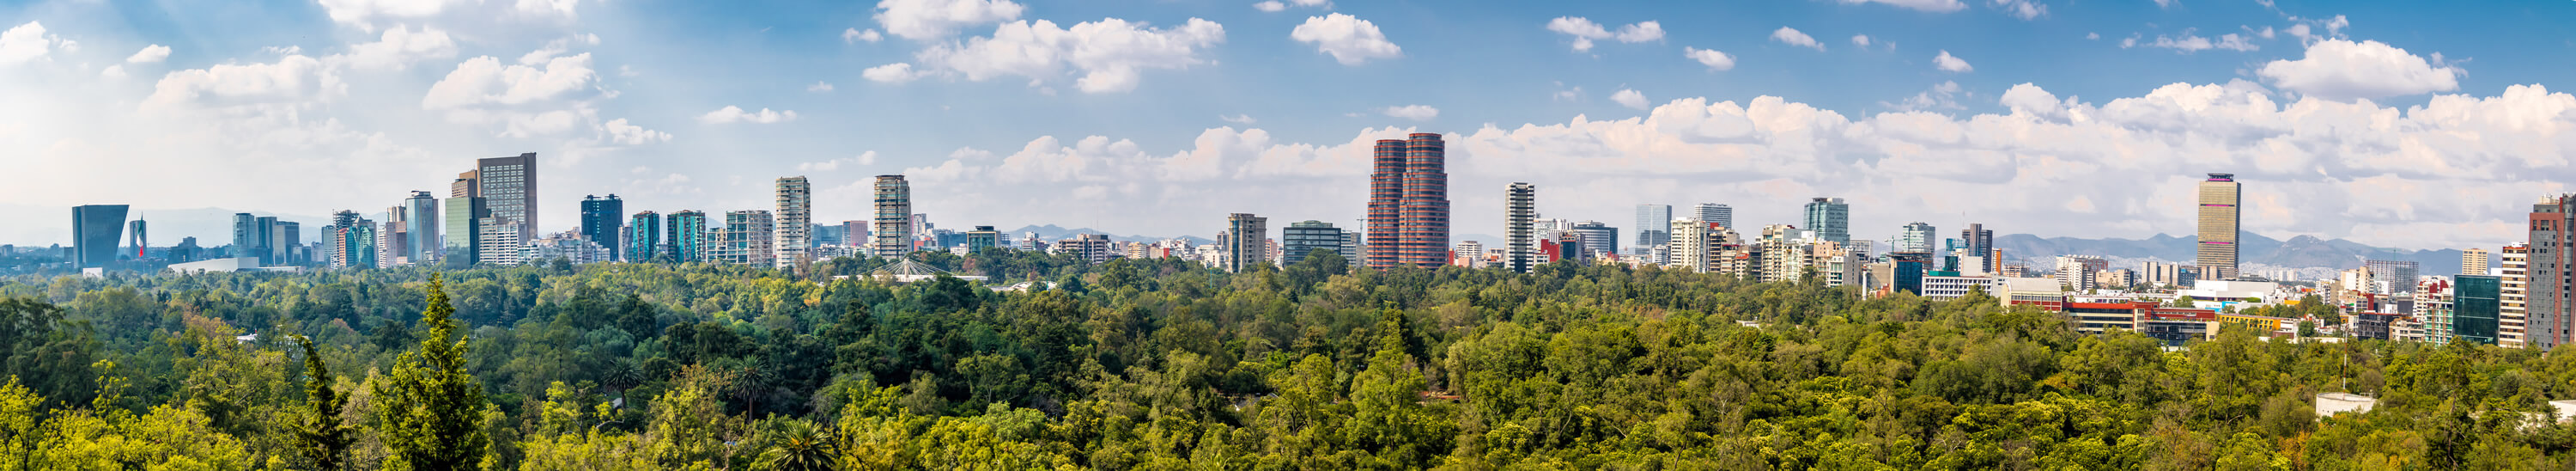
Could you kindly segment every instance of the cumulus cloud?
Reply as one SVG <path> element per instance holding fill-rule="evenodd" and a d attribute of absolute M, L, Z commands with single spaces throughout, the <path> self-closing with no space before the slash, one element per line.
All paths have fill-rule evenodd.
<path fill-rule="evenodd" d="M 457 45 L 446 32 L 435 28 L 425 27 L 416 33 L 403 25 L 383 31 L 378 41 L 352 45 L 346 58 L 352 66 L 362 69 L 393 70 L 405 69 L 411 64 L 426 60 L 451 58 L 457 55 Z"/>
<path fill-rule="evenodd" d="M 424 109 L 451 109 L 479 105 L 517 105 L 555 98 L 590 85 L 598 78 L 591 66 L 590 54 L 586 53 L 562 57 L 523 56 L 521 64 L 504 65 L 492 56 L 480 56 L 461 63 L 445 77 L 431 86 L 421 102 Z"/>
<path fill-rule="evenodd" d="M 58 36 L 48 34 L 46 29 L 40 22 L 32 21 L 0 32 L 0 65 L 12 65 L 26 62 L 44 57 L 58 46 L 67 42 Z"/>
<path fill-rule="evenodd" d="M 1610 99 L 1614 102 L 1629 108 L 1641 110 L 1647 109 L 1648 105 L 1648 101 L 1641 93 L 1631 89 L 1623 89 L 1611 95 Z"/>
<path fill-rule="evenodd" d="M 2023 20 L 2032 20 L 2047 14 L 2047 7 L 2036 0 L 1993 0 L 1994 6 L 2010 15 Z"/>
<path fill-rule="evenodd" d="M 1866 48 L 1872 43 L 1872 39 L 1866 35 L 1855 35 L 1850 38 L 1850 42 L 1854 45 L 1859 47 Z"/>
<path fill-rule="evenodd" d="M 2438 52 L 2429 62 L 2402 49 L 2375 41 L 2326 40 L 2309 45 L 2304 57 L 2298 60 L 2275 60 L 2264 65 L 2256 74 L 2279 87 L 2305 95 L 2334 100 L 2378 98 L 2456 90 L 2462 69 L 2441 63 Z"/>
<path fill-rule="evenodd" d="M 1419 121 L 1425 121 L 1436 118 L 1439 113 L 1438 109 L 1430 106 L 1422 105 L 1391 106 L 1383 109 L 1382 113 L 1388 116 Z"/>
<path fill-rule="evenodd" d="M 834 91 L 835 87 L 831 83 L 819 81 L 806 87 L 806 91 L 811 92 L 817 92 L 817 93 Z"/>
<path fill-rule="evenodd" d="M 1224 42 L 1224 28 L 1215 22 L 1194 18 L 1179 26 L 1155 29 L 1144 23 L 1111 18 L 1062 28 L 1050 21 L 1005 23 L 992 36 L 971 38 L 965 42 L 935 45 L 915 54 L 920 67 L 905 62 L 869 68 L 861 75 L 877 82 L 899 83 L 930 75 L 947 75 L 978 81 L 1007 76 L 1027 77 L 1035 86 L 1063 76 L 1073 75 L 1078 88 L 1090 94 L 1133 91 L 1141 81 L 1144 69 L 1181 69 L 1206 62 L 1199 54 L 1206 48 Z"/>
<path fill-rule="evenodd" d="M 999 23 L 1018 19 L 1026 7 L 1008 0 L 882 0 L 877 6 L 874 18 L 889 34 L 918 41 L 944 38 L 965 27 Z"/>
<path fill-rule="evenodd" d="M 1615 33 L 1601 25 L 1581 17 L 1559 17 L 1550 21 L 1545 27 L 1550 31 L 1565 34 L 1573 38 L 1572 49 L 1579 52 L 1587 51 L 1593 47 L 1595 40 L 1610 39 L 1625 43 L 1637 43 L 1658 41 L 1664 38 L 1665 33 L 1657 21 L 1647 21 L 1629 24 L 1620 28 Z"/>
<path fill-rule="evenodd" d="M 1312 7 L 1330 9 L 1332 5 L 1329 0 L 1290 0 L 1285 3 L 1278 0 L 1266 0 L 1252 5 L 1256 10 L 1273 13 L 1283 11 L 1291 6 L 1302 7 Z"/>
<path fill-rule="evenodd" d="M 1945 71 L 1962 73 L 1972 71 L 1973 67 L 1965 60 L 1955 57 L 1945 50 L 1941 50 L 1934 59 L 1934 63 L 1938 69 Z"/>
<path fill-rule="evenodd" d="M 1369 60 L 1399 57 L 1402 49 L 1388 40 L 1378 27 L 1372 23 L 1346 14 L 1334 13 L 1327 16 L 1311 17 L 1293 29 L 1290 37 L 1295 41 L 1314 44 L 1320 52 L 1328 54 L 1344 65 L 1360 65 Z"/>
<path fill-rule="evenodd" d="M 724 124 L 737 123 L 770 124 L 791 121 L 797 118 L 797 114 L 793 111 L 774 111 L 767 108 L 763 108 L 756 112 L 748 112 L 736 106 L 727 106 L 720 109 L 703 114 L 697 118 L 700 123 L 707 124 Z"/>
<path fill-rule="evenodd" d="M 319 59 L 292 54 L 272 63 L 220 64 L 204 69 L 193 69 L 171 72 L 157 82 L 153 93 L 145 99 L 146 106 L 163 107 L 196 105 L 207 107 L 288 103 L 327 99 L 345 94 L 347 89 L 339 74 Z"/>
<path fill-rule="evenodd" d="M 883 35 L 875 29 L 869 29 L 863 30 L 855 28 L 846 28 L 842 35 L 842 39 L 847 43 L 852 44 L 863 41 L 872 43 L 882 41 Z"/>
<path fill-rule="evenodd" d="M 1245 114 L 1238 114 L 1231 116 L 1220 115 L 1219 119 L 1225 122 L 1248 125 L 1257 123 L 1256 119 Z"/>
<path fill-rule="evenodd" d="M 1810 36 L 1793 28 L 1783 26 L 1771 34 L 1770 38 L 1788 45 L 1811 48 L 1820 51 L 1825 51 L 1825 45 Z M 1866 46 L 1866 37 L 1856 37 L 1855 42 L 1862 46 Z"/>
<path fill-rule="evenodd" d="M 2233 33 L 2223 34 L 2214 41 L 2210 38 L 2195 35 L 2193 29 L 2186 29 L 2178 36 L 2159 35 L 2152 41 L 2140 41 L 2134 38 L 2122 42 L 2122 48 L 2139 46 L 2172 49 L 2185 54 L 2212 49 L 2223 49 L 2244 52 L 2259 50 L 2259 46 L 2252 43 L 2249 37 Z"/>
<path fill-rule="evenodd" d="M 667 133 L 651 130 L 638 126 L 629 123 L 627 119 L 619 118 L 602 123 L 602 129 L 608 136 L 608 141 L 624 145 L 642 145 L 661 142 L 667 142 L 672 136 Z"/>
<path fill-rule="evenodd" d="M 1957 0 L 1838 0 L 1842 3 L 1850 4 L 1879 3 L 1914 10 L 1939 13 L 1946 13 L 1959 11 L 1966 8 L 1965 4 Z"/>
<path fill-rule="evenodd" d="M 833 159 L 820 162 L 809 162 L 799 163 L 795 169 L 800 172 L 832 172 L 840 170 L 845 165 L 855 167 L 874 165 L 878 158 L 878 153 L 874 151 L 867 151 L 854 157 L 839 159 Z"/>
<path fill-rule="evenodd" d="M 171 53 L 171 48 L 162 45 L 154 44 L 142 49 L 125 59 L 126 63 L 158 63 L 164 61 Z"/>
<path fill-rule="evenodd" d="M 1699 49 L 1690 47 L 1685 47 L 1685 56 L 1706 66 L 1712 71 L 1723 71 L 1730 70 L 1735 65 L 1733 56 L 1714 50 Z"/>

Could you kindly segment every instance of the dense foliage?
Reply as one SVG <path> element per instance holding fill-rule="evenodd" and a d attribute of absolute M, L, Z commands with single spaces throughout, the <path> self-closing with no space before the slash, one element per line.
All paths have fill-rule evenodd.
<path fill-rule="evenodd" d="M 928 260 L 969 274 L 1059 282 L 1034 292 L 1001 292 L 951 277 L 902 285 L 824 275 L 859 272 L 883 262 L 840 259 L 799 276 L 745 267 L 614 264 L 432 271 L 415 269 L 106 278 L 4 279 L 0 291 L 0 469 L 1411 469 L 2274 469 L 2569 468 L 2576 428 L 2549 420 L 2549 399 L 2576 398 L 2576 353 L 2374 342 L 2331 344 L 2268 342 L 2238 331 L 2173 352 L 2135 333 L 2078 336 L 2058 314 L 2002 308 L 1989 296 L 1937 303 L 1907 296 L 1860 300 L 1852 290 L 1625 267 L 1548 265 L 1530 275 L 1491 270 L 1355 270 L 1326 253 L 1298 265 L 1230 275 L 1175 261 L 1121 260 L 1097 266 L 999 252 Z M 2318 420 L 2311 410 L 2315 394 L 2348 391 L 2379 397 L 2376 410 Z"/>

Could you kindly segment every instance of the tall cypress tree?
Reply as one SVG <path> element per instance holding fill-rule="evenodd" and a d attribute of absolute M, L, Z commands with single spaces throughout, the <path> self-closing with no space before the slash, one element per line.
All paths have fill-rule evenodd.
<path fill-rule="evenodd" d="M 304 352 L 308 378 L 306 385 L 308 397 L 306 412 L 297 425 L 294 436 L 298 450 L 319 470 L 344 470 L 347 451 L 356 440 L 355 431 L 341 419 L 344 399 L 333 389 L 331 376 L 310 339 L 302 336 L 296 336 L 296 341 Z"/>
<path fill-rule="evenodd" d="M 465 370 L 466 339 L 455 338 L 454 312 L 439 278 L 433 276 L 427 294 L 427 305 L 421 325 L 428 329 L 417 352 L 402 353 L 388 379 L 379 383 L 374 391 L 383 404 L 381 412 L 384 441 L 392 451 L 393 458 L 415 470 L 447 470 L 479 468 L 492 442 L 480 425 L 487 405 L 479 382 Z"/>

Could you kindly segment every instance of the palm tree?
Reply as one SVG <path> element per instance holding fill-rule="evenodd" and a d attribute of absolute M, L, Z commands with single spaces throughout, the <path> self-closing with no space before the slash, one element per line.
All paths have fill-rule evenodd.
<path fill-rule="evenodd" d="M 758 454 L 751 469 L 769 471 L 822 471 L 835 469 L 833 460 L 836 453 L 829 435 L 810 422 L 792 419 L 773 422 L 775 426 L 761 431 L 767 439 L 757 441 L 769 443 L 769 447 Z"/>

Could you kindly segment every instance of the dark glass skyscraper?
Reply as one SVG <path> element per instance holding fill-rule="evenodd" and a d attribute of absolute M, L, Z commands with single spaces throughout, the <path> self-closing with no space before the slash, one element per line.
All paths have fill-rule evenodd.
<path fill-rule="evenodd" d="M 1342 240 L 1342 230 L 1329 223 L 1312 220 L 1294 223 L 1283 229 L 1280 243 L 1282 251 L 1281 257 L 1283 266 L 1298 264 L 1307 258 L 1313 251 L 1320 250 L 1339 251 Z"/>
<path fill-rule="evenodd" d="M 128 205 L 86 205 L 73 207 L 74 253 L 75 268 L 102 268 L 115 259 L 115 255 L 120 244 L 128 210 Z"/>
<path fill-rule="evenodd" d="M 619 240 L 624 232 L 625 215 L 622 202 L 616 195 L 610 194 L 605 199 L 594 195 L 586 196 L 580 205 L 581 213 L 581 234 L 589 240 L 607 250 L 611 257 L 617 257 L 623 254 Z"/>

